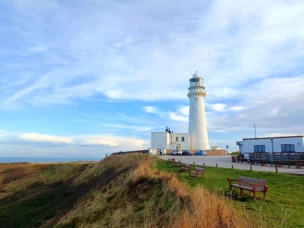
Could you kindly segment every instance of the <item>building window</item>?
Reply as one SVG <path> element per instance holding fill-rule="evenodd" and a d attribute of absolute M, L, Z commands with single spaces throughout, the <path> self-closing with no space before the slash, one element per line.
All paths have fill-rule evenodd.
<path fill-rule="evenodd" d="M 265 147 L 265 145 L 254 145 L 254 152 L 266 152 Z"/>
<path fill-rule="evenodd" d="M 281 152 L 295 152 L 295 145 L 293 144 L 281 144 Z"/>
<path fill-rule="evenodd" d="M 185 141 L 184 137 L 181 137 L 181 142 L 184 142 Z"/>
<path fill-rule="evenodd" d="M 175 141 L 178 142 L 178 138 L 177 136 Z"/>

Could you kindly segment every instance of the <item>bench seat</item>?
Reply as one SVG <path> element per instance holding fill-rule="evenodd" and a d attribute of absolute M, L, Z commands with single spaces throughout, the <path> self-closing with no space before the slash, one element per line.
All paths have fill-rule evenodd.
<path fill-rule="evenodd" d="M 197 177 L 200 175 L 202 175 L 203 178 L 204 176 L 204 168 L 200 168 L 196 167 L 195 168 L 192 172 L 189 172 L 189 176 L 193 175 Z"/>
<path fill-rule="evenodd" d="M 248 190 L 253 190 L 253 188 L 251 187 L 241 186 L 237 184 L 231 184 L 232 187 L 243 188 L 241 189 Z"/>
<path fill-rule="evenodd" d="M 182 164 L 180 160 L 179 161 L 175 161 L 174 164 L 175 167 L 180 167 Z"/>
<path fill-rule="evenodd" d="M 186 171 L 190 171 L 190 165 L 188 164 L 184 164 L 183 170 Z"/>

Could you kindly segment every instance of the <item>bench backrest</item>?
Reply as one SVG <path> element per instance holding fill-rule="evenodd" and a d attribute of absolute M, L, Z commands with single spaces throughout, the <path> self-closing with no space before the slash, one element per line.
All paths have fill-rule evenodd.
<path fill-rule="evenodd" d="M 201 174 L 204 172 L 204 168 L 197 168 L 196 166 L 195 171 L 196 173 Z"/>
<path fill-rule="evenodd" d="M 265 189 L 265 185 L 266 187 L 267 182 L 266 180 L 262 180 L 248 177 L 240 176 L 239 175 L 238 182 L 238 183 L 240 186 L 251 187 L 255 184 L 259 184 L 260 185 L 255 187 L 257 188 L 254 188 L 258 191 L 264 191 Z"/>

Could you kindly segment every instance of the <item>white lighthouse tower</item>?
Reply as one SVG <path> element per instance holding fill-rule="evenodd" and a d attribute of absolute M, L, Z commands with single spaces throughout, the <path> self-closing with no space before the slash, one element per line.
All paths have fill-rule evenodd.
<path fill-rule="evenodd" d="M 190 85 L 188 89 L 188 96 L 190 100 L 189 126 L 190 142 L 190 146 L 191 150 L 209 150 L 208 134 L 207 129 L 206 119 L 205 106 L 204 97 L 205 99 L 206 93 L 205 88 L 203 84 L 203 78 L 196 72 L 190 80 Z"/>

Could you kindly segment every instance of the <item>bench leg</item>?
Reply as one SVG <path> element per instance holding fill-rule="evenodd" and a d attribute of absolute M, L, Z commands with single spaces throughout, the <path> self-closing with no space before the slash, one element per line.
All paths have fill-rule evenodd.
<path fill-rule="evenodd" d="M 266 192 L 263 192 L 263 195 L 265 201 L 266 196 Z"/>
<path fill-rule="evenodd" d="M 256 200 L 256 191 L 253 191 L 253 199 Z"/>
<path fill-rule="evenodd" d="M 230 184 L 229 189 L 229 193 L 231 197 L 232 195 L 232 186 Z"/>
<path fill-rule="evenodd" d="M 243 197 L 243 189 L 240 189 L 240 197 Z"/>

